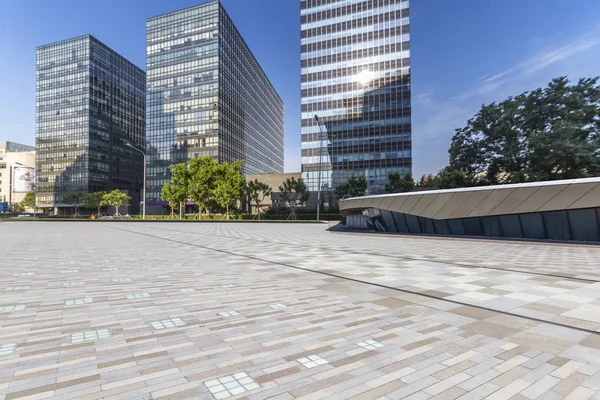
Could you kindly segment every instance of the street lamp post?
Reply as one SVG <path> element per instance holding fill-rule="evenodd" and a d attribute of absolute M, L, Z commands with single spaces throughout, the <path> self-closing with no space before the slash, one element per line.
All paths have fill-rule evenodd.
<path fill-rule="evenodd" d="M 142 210 L 143 220 L 145 220 L 146 214 L 146 201 L 145 197 L 146 193 L 146 153 L 134 146 L 130 143 L 126 143 L 126 146 L 128 146 L 136 150 L 143 155 L 143 180 L 142 201 Z"/>
<path fill-rule="evenodd" d="M 36 194 L 37 186 L 37 171 L 35 167 L 28 166 L 17 162 L 14 163 L 14 164 L 22 167 L 34 169 L 34 179 L 33 183 L 34 197 L 34 218 L 37 218 L 37 198 Z M 13 189 L 14 187 L 14 181 L 13 183 Z"/>
<path fill-rule="evenodd" d="M 10 167 L 9 174 L 9 208 L 12 209 L 13 207 L 13 201 L 12 197 L 13 193 L 13 186 L 14 172 L 14 168 L 11 163 Z"/>
<path fill-rule="evenodd" d="M 319 155 L 319 164 L 318 181 L 318 185 L 317 208 L 317 220 L 320 220 L 320 215 L 321 193 L 321 185 L 322 163 L 322 148 L 321 144 L 322 138 L 322 126 L 319 120 L 318 115 L 314 115 L 315 120 L 316 120 L 319 127 L 319 137 L 318 141 Z"/>

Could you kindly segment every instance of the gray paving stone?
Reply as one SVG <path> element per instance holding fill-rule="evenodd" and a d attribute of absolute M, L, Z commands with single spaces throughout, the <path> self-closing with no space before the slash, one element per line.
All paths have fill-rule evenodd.
<path fill-rule="evenodd" d="M 590 311 L 600 307 L 600 284 L 546 275 L 573 274 L 600 281 L 597 265 L 600 248 L 581 246 L 332 233 L 322 224 L 134 223 L 102 223 L 97 221 L 76 223 L 48 222 L 0 222 L 0 279 L 6 289 L 0 293 L 0 398 L 17 398 L 44 393 L 60 398 L 151 398 L 156 395 L 207 398 L 209 391 L 202 386 L 205 381 L 244 372 L 255 379 L 271 376 L 247 397 L 252 399 L 333 398 L 425 399 L 433 397 L 492 398 L 562 398 L 569 389 L 573 398 L 584 398 L 600 390 L 600 344 L 585 329 L 600 328 Z M 294 361 L 317 353 L 329 362 L 317 368 L 306 369 Z M 356 344 L 372 338 L 385 346 L 366 351 Z M 170 323 L 152 326 L 152 322 L 169 320 L 183 323 Z M 467 305 L 451 303 L 452 298 L 463 300 Z M 544 316 L 546 324 L 529 319 Z M 552 320 L 568 326 L 559 328 Z M 384 289 L 379 283 L 398 289 Z M 238 314 L 221 316 L 233 310 Z"/>

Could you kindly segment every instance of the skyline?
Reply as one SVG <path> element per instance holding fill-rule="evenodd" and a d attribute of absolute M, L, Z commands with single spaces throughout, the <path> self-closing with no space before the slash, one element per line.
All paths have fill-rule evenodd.
<path fill-rule="evenodd" d="M 497 101 L 546 84 L 553 76 L 568 75 L 574 79 L 599 75 L 600 5 L 592 0 L 586 0 L 571 4 L 553 0 L 533 3 L 464 1 L 462 7 L 436 0 L 427 3 L 415 2 L 411 5 L 411 17 L 413 125 L 413 172 L 415 176 L 436 172 L 447 163 L 447 149 L 453 132 L 477 112 L 481 104 Z M 0 18 L 0 32 L 6 38 L 20 38 L 0 42 L 0 52 L 12 55 L 0 61 L 0 82 L 4 95 L 0 101 L 0 139 L 33 145 L 35 138 L 35 47 L 89 33 L 112 48 L 145 71 L 145 18 L 203 3 L 201 1 L 181 0 L 168 3 L 134 1 L 124 4 L 110 0 L 100 9 L 73 1 L 54 0 L 29 7 L 24 4 L 9 4 Z M 300 171 L 300 2 L 268 0 L 241 3 L 234 0 L 221 1 L 285 103 L 285 171 Z M 561 19 L 560 30 L 555 29 L 557 17 Z"/>

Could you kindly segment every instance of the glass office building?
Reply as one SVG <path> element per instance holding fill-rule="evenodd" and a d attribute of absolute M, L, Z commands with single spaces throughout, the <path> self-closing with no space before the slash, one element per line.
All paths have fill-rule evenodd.
<path fill-rule="evenodd" d="M 283 133 L 283 103 L 264 72 L 219 1 L 214 0 L 197 6 L 147 19 L 147 147 L 148 157 L 147 180 L 147 200 L 159 206 L 161 187 L 170 180 L 170 165 L 183 162 L 196 157 L 209 156 L 219 162 L 244 161 L 243 174 L 283 173 L 284 138 Z"/>
<path fill-rule="evenodd" d="M 368 182 L 368 193 L 383 192 L 388 172 L 410 173 L 412 165 L 411 136 L 409 0 L 301 0 L 301 77 L 302 119 L 301 123 L 302 153 L 302 175 L 311 190 L 318 190 L 319 170 L 322 169 L 321 186 L 326 191 L 345 181 L 351 176 L 365 176 Z"/>
<path fill-rule="evenodd" d="M 36 136 L 37 202 L 40 207 L 55 208 L 56 213 L 62 213 L 71 206 L 62 202 L 65 196 L 72 193 L 85 193 L 118 189 L 127 192 L 132 198 L 133 211 L 137 211 L 143 182 L 143 156 L 125 144 L 130 143 L 140 149 L 145 148 L 145 72 L 90 35 L 78 37 L 38 47 L 36 53 Z"/>

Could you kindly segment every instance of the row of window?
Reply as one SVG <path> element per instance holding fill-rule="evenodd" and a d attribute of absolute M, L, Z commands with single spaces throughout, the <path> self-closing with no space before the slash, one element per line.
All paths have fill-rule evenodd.
<path fill-rule="evenodd" d="M 211 57 L 168 66 L 148 69 L 147 74 L 148 78 L 152 78 L 162 76 L 179 74 L 184 72 L 189 73 L 196 69 L 215 67 L 218 61 L 218 57 L 214 56 L 216 57 Z"/>
<path fill-rule="evenodd" d="M 375 24 L 351 28 L 334 32 L 328 32 L 328 31 L 301 38 L 301 46 L 322 42 L 326 42 L 336 40 L 340 38 L 350 37 L 361 34 L 366 34 L 371 32 L 375 32 L 392 29 L 400 29 L 404 30 L 409 23 L 409 19 L 394 19 L 386 21 L 374 23 Z M 318 31 L 322 29 L 317 29 Z"/>
<path fill-rule="evenodd" d="M 147 90 L 150 91 L 160 89 L 171 88 L 179 86 L 196 85 L 205 82 L 209 82 L 215 80 L 217 75 L 217 70 L 208 70 L 210 71 L 196 72 L 186 75 L 182 75 L 175 77 L 150 81 L 147 84 Z"/>
<path fill-rule="evenodd" d="M 218 43 L 213 42 L 211 43 L 176 51 L 171 51 L 148 57 L 147 60 L 147 68 L 152 68 L 158 65 L 164 66 L 165 65 L 175 63 L 181 63 L 189 60 L 193 60 L 197 58 L 209 56 L 217 53 L 218 49 Z"/>
<path fill-rule="evenodd" d="M 147 21 L 147 27 L 150 29 L 161 25 L 175 23 L 181 23 L 187 19 L 196 21 L 199 17 L 215 12 L 219 9 L 219 4 L 215 1 L 186 9 L 173 12 L 163 15 L 150 18 Z"/>
<path fill-rule="evenodd" d="M 181 47 L 187 46 L 193 43 L 212 39 L 218 37 L 218 31 L 212 29 L 212 30 L 197 34 L 191 36 L 192 31 L 183 31 L 182 33 L 185 37 L 172 40 L 158 44 L 154 45 L 147 46 L 147 56 L 150 56 L 156 53 L 164 51 L 169 51 L 174 50 Z M 200 27 L 196 29 L 203 30 L 209 28 L 205 26 Z"/>
<path fill-rule="evenodd" d="M 382 54 L 370 57 L 359 58 L 355 58 L 344 61 L 336 62 L 317 66 L 301 68 L 301 74 L 305 75 L 317 72 L 323 73 L 324 71 L 354 67 L 377 63 L 385 61 L 396 60 L 410 57 L 410 50 L 404 50 L 397 53 L 396 52 L 392 53 Z"/>
<path fill-rule="evenodd" d="M 365 18 L 398 11 L 409 8 L 408 2 L 402 2 L 398 3 L 385 5 L 354 13 L 340 13 L 336 16 L 329 18 L 319 19 L 320 15 L 318 14 L 308 15 L 308 21 L 315 20 L 314 22 L 309 22 L 301 24 L 301 29 L 304 30 L 335 24 L 343 22 L 347 23 L 353 21 Z"/>
<path fill-rule="evenodd" d="M 335 147 L 342 146 L 366 146 L 381 145 L 397 143 L 403 143 L 411 140 L 411 134 L 395 134 L 393 135 L 383 136 L 355 137 L 340 139 L 336 139 L 333 141 L 328 141 L 324 140 L 320 141 L 302 141 L 301 146 L 302 149 L 315 149 L 321 147 L 327 147 L 331 146 Z"/>
<path fill-rule="evenodd" d="M 409 41 L 409 34 L 402 34 L 402 35 L 386 37 L 374 40 L 348 44 L 337 47 L 333 47 L 325 49 L 321 49 L 302 53 L 301 60 L 306 60 L 311 58 L 329 56 L 348 52 L 352 52 L 368 48 L 378 47 L 393 44 L 401 44 Z M 406 47 L 407 43 L 403 46 Z"/>

